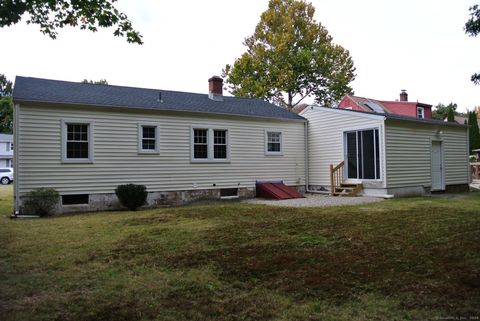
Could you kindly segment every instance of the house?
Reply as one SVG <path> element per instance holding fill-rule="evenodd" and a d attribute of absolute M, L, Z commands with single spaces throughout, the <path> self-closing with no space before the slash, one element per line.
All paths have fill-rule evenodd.
<path fill-rule="evenodd" d="M 302 111 L 300 115 L 308 119 L 308 180 L 309 190 L 325 190 L 331 187 L 330 166 L 340 165 L 342 182 L 346 184 L 362 184 L 364 195 L 388 195 L 399 196 L 420 195 L 434 191 L 468 191 L 469 178 L 468 157 L 468 131 L 466 126 L 459 124 L 392 114 L 384 114 L 338 108 L 330 108 L 313 106 Z"/>
<path fill-rule="evenodd" d="M 131 183 L 147 185 L 148 205 L 182 204 L 203 198 L 254 197 L 257 181 L 281 181 L 302 191 L 320 191 L 346 193 L 360 192 L 366 195 L 387 196 L 421 195 L 435 191 L 467 190 L 469 181 L 467 126 L 424 118 L 353 109 L 307 106 L 298 114 L 261 100 L 223 96 L 222 78 L 210 77 L 208 94 L 202 94 L 117 86 L 88 84 L 23 77 L 17 77 L 13 94 L 15 105 L 15 210 L 22 212 L 22 195 L 38 187 L 53 187 L 60 193 L 61 199 L 56 211 L 60 213 L 118 208 L 119 204 L 114 192 L 117 185 Z"/>
<path fill-rule="evenodd" d="M 304 188 L 306 172 L 305 161 L 305 119 L 287 110 L 279 108 L 262 100 L 222 96 L 222 79 L 218 77 L 209 78 L 209 94 L 204 94 L 104 85 L 85 84 L 25 77 L 17 77 L 13 94 L 15 105 L 15 150 L 15 209 L 21 211 L 21 196 L 33 189 L 41 187 L 54 187 L 62 197 L 56 212 L 62 213 L 78 211 L 113 209 L 119 206 L 114 190 L 120 184 L 132 183 L 146 185 L 149 194 L 147 201 L 150 206 L 161 204 L 181 204 L 201 198 L 227 196 L 254 197 L 256 181 L 283 181 L 288 185 Z"/>
<path fill-rule="evenodd" d="M 454 120 L 456 123 L 463 124 L 467 124 L 468 120 L 468 112 L 467 114 L 463 114 L 457 115 L 454 116 Z M 475 111 L 477 115 L 477 122 L 480 129 L 480 106 L 476 106 L 478 107 L 474 107 L 473 111 Z M 444 121 L 448 121 L 448 116 L 444 116 Z"/>
<path fill-rule="evenodd" d="M 374 113 L 403 115 L 406 116 L 427 119 L 432 119 L 432 105 L 421 103 L 408 101 L 408 93 L 403 89 L 400 94 L 400 101 L 385 101 L 368 98 L 346 95 L 338 105 L 338 108 L 345 109 Z"/>
<path fill-rule="evenodd" d="M 14 147 L 13 142 L 13 135 L 9 134 L 0 134 L 0 167 L 13 167 L 13 151 Z"/>

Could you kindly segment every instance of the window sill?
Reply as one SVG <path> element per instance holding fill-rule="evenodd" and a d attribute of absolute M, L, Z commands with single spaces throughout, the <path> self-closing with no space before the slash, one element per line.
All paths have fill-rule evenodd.
<path fill-rule="evenodd" d="M 192 159 L 191 158 L 190 163 L 230 163 L 230 159 Z"/>
<path fill-rule="evenodd" d="M 375 182 L 382 183 L 383 181 L 383 179 L 345 179 L 344 183 L 345 182 L 347 184 L 360 184 L 364 182 Z"/>
<path fill-rule="evenodd" d="M 158 151 L 140 151 L 139 150 L 138 155 L 158 155 L 161 153 Z"/>
<path fill-rule="evenodd" d="M 63 159 L 62 162 L 62 164 L 92 164 L 95 162 L 91 159 Z"/>
<path fill-rule="evenodd" d="M 282 156 L 284 155 L 283 152 L 265 152 L 265 156 Z"/>

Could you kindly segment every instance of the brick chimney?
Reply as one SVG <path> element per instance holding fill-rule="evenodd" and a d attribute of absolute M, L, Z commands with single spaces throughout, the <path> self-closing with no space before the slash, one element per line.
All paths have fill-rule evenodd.
<path fill-rule="evenodd" d="M 402 91 L 401 89 L 400 97 L 400 101 L 404 101 L 407 102 L 408 100 L 408 95 L 405 89 L 403 89 Z"/>
<path fill-rule="evenodd" d="M 217 76 L 213 76 L 208 80 L 209 84 L 209 91 L 208 95 L 210 99 L 219 101 L 223 101 L 223 80 L 221 77 Z"/>

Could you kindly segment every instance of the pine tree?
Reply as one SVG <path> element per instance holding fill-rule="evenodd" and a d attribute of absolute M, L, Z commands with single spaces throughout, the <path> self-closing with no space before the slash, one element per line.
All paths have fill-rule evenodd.
<path fill-rule="evenodd" d="M 469 136 L 470 150 L 472 151 L 476 149 L 480 149 L 480 131 L 478 126 L 477 113 L 474 111 L 468 113 Z"/>
<path fill-rule="evenodd" d="M 453 108 L 449 108 L 447 115 L 447 121 L 450 122 L 455 122 L 455 116 Z"/>

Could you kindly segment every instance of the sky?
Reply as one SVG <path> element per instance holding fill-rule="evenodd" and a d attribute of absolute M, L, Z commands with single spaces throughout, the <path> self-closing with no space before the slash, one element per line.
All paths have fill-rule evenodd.
<path fill-rule="evenodd" d="M 181 0 L 169 1 L 147 0 L 119 0 L 117 7 L 126 14 L 143 37 L 144 45 L 128 44 L 124 38 L 113 37 L 113 29 L 104 29 L 96 33 L 69 28 L 60 29 L 57 40 L 53 40 L 39 32 L 39 27 L 22 22 L 10 27 L 0 28 L 0 36 L 3 46 L 0 56 L 0 72 L 13 80 L 16 75 L 73 81 L 106 79 L 108 84 L 203 93 L 208 91 L 208 77 L 221 74 L 226 64 L 232 64 L 245 50 L 243 40 L 252 34 L 261 14 L 268 6 L 268 0 Z M 381 100 L 397 100 L 401 89 L 407 89 L 409 100 L 432 104 L 456 102 L 461 112 L 480 105 L 480 86 L 475 86 L 470 80 L 471 73 L 480 72 L 480 37 L 468 37 L 462 29 L 469 16 L 468 8 L 478 0 L 407 0 L 399 1 L 377 0 L 313 0 L 315 19 L 326 27 L 335 42 L 350 51 L 356 68 L 356 78 L 351 84 L 356 95 Z"/>

